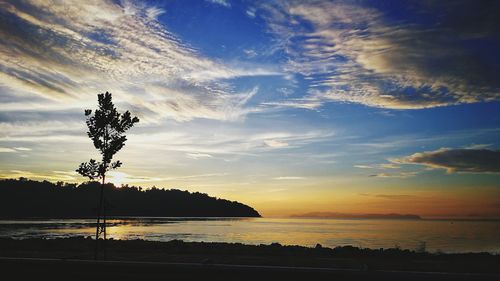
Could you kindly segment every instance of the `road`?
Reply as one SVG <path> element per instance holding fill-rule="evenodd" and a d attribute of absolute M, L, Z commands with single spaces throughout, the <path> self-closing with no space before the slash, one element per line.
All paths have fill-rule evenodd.
<path fill-rule="evenodd" d="M 391 271 L 378 271 L 343 269 L 299 267 L 237 265 L 186 263 L 142 262 L 120 261 L 71 260 L 27 258 L 0 258 L 0 268 L 2 276 L 7 276 L 11 278 L 1 280 L 260 280 L 340 280 L 424 280 L 500 280 L 500 275 L 468 274 L 425 272 Z"/>

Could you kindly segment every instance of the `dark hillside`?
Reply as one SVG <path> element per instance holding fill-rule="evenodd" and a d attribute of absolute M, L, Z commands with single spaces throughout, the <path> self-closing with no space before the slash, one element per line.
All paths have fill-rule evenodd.
<path fill-rule="evenodd" d="M 192 193 L 175 189 L 170 190 L 155 188 L 144 190 L 140 187 L 128 186 L 116 187 L 112 184 L 106 184 L 105 189 L 107 216 L 128 216 L 195 217 L 260 217 L 259 213 L 252 208 L 239 202 L 211 197 L 206 194 L 197 192 Z M 43 217 L 52 218 L 78 218 L 95 217 L 98 204 L 100 183 L 89 182 L 78 185 L 59 182 L 55 184 L 47 181 L 40 182 L 22 178 L 17 180 L 13 179 L 0 180 L 0 217 L 9 218 Z"/>

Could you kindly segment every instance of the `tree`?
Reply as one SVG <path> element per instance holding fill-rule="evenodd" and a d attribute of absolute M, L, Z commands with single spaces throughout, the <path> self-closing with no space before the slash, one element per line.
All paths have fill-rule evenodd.
<path fill-rule="evenodd" d="M 112 101 L 112 97 L 111 93 L 107 92 L 104 94 L 98 94 L 98 108 L 92 116 L 92 110 L 86 109 L 84 113 L 87 118 L 86 122 L 88 129 L 87 135 L 93 141 L 94 147 L 98 150 L 102 157 L 101 162 L 91 158 L 88 162 L 81 163 L 79 167 L 76 171 L 83 176 L 87 177 L 91 180 L 101 180 L 102 182 L 100 191 L 99 208 L 97 212 L 96 241 L 95 257 L 97 260 L 98 250 L 98 242 L 100 234 L 103 234 L 104 242 L 106 239 L 106 225 L 104 188 L 106 173 L 121 166 L 122 162 L 118 160 L 112 163 L 113 157 L 124 145 L 127 139 L 124 133 L 132 127 L 140 120 L 136 117 L 132 117 L 129 110 L 122 114 L 117 111 Z M 103 217 L 103 223 L 100 222 L 101 216 Z M 103 246 L 105 256 L 105 249 Z"/>

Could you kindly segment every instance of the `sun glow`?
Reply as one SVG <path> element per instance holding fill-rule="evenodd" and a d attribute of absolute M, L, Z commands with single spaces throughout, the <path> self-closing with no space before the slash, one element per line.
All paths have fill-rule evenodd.
<path fill-rule="evenodd" d="M 109 171 L 107 177 L 107 182 L 112 183 L 116 186 L 120 186 L 125 183 L 130 181 L 129 177 L 128 179 L 128 174 L 121 172 L 113 171 Z"/>

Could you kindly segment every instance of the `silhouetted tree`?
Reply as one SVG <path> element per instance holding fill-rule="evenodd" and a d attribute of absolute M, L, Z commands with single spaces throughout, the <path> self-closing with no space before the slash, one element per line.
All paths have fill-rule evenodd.
<path fill-rule="evenodd" d="M 101 162 L 91 158 L 88 162 L 81 163 L 79 167 L 76 171 L 83 176 L 87 177 L 91 180 L 102 180 L 100 195 L 99 209 L 97 213 L 96 242 L 96 257 L 97 259 L 98 243 L 99 236 L 102 232 L 106 241 L 106 224 L 105 209 L 104 188 L 106 173 L 110 170 L 120 167 L 123 163 L 118 160 L 112 163 L 113 156 L 124 146 L 127 139 L 124 133 L 140 120 L 136 117 L 132 117 L 129 110 L 122 114 L 117 111 L 112 101 L 112 97 L 111 93 L 107 92 L 104 94 L 98 94 L 98 108 L 92 116 L 92 110 L 88 109 L 85 110 L 86 122 L 88 129 L 87 134 L 102 157 Z M 103 226 L 100 222 L 101 214 L 103 217 Z"/>

